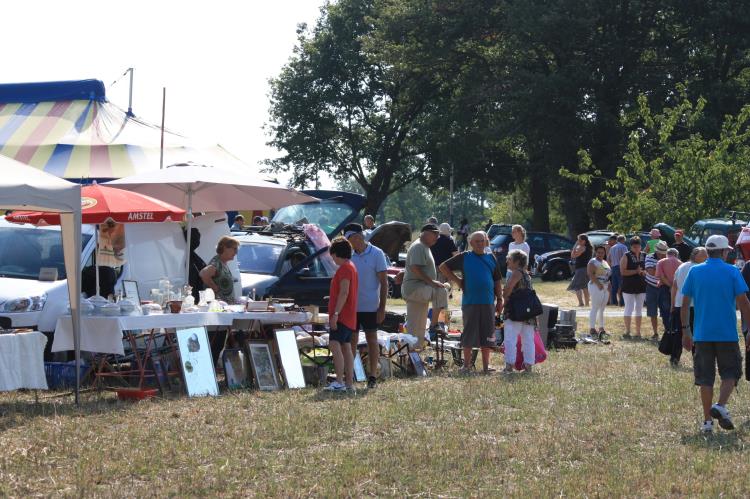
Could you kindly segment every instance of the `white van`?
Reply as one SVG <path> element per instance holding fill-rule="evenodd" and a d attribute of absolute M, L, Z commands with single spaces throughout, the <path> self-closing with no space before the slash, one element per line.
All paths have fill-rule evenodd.
<path fill-rule="evenodd" d="M 7 222 L 4 217 L 0 217 L 0 315 L 11 319 L 13 327 L 30 327 L 46 333 L 53 333 L 58 317 L 66 312 L 68 305 L 68 294 L 60 228 L 56 226 L 38 227 Z M 118 279 L 117 289 L 121 289 L 121 281 L 125 279 L 137 281 L 141 299 L 150 299 L 150 289 L 157 288 L 159 279 L 167 276 L 173 284 L 180 285 L 184 284 L 186 245 L 180 223 L 138 223 L 125 225 L 126 248 L 125 252 L 126 262 Z M 193 225 L 201 232 L 201 244 L 196 251 L 207 263 L 215 254 L 215 246 L 220 237 L 230 234 L 225 212 L 195 217 Z M 93 266 L 95 245 L 93 226 L 82 226 L 82 240 L 81 269 Z M 40 269 L 44 267 L 57 269 L 57 281 L 39 281 Z M 241 291 L 239 270 L 235 261 L 229 264 L 235 279 L 235 293 L 238 297 Z"/>

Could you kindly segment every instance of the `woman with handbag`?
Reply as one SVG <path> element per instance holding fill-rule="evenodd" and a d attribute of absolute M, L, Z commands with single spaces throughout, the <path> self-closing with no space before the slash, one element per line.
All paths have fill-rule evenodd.
<path fill-rule="evenodd" d="M 531 296 L 536 297 L 534 293 L 524 293 L 523 290 L 533 290 L 531 279 L 527 271 L 528 257 L 523 251 L 514 250 L 509 252 L 507 259 L 507 265 L 511 275 L 503 291 L 503 296 L 506 303 L 505 308 L 504 334 L 505 356 L 506 365 L 503 372 L 512 372 L 516 361 L 516 346 L 519 335 L 521 339 L 521 349 L 524 360 L 524 371 L 528 373 L 532 371 L 532 367 L 535 362 L 535 353 L 534 334 L 536 326 L 536 316 L 529 317 L 520 310 L 531 309 L 540 304 L 532 303 Z M 532 314 L 537 311 L 528 310 L 527 312 Z M 524 303 L 521 307 L 521 301 L 530 303 Z"/>
<path fill-rule="evenodd" d="M 586 234 L 580 234 L 577 239 L 576 245 L 571 252 L 571 262 L 574 267 L 573 277 L 570 284 L 566 289 L 575 293 L 578 299 L 579 307 L 589 306 L 589 299 L 587 266 L 593 255 L 593 248 Z"/>

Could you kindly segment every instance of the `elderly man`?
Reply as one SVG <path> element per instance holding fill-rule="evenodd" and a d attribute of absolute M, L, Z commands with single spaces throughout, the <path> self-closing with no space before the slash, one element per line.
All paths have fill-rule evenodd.
<path fill-rule="evenodd" d="M 463 372 L 470 371 L 469 361 L 473 348 L 480 348 L 482 354 L 483 372 L 489 372 L 489 359 L 492 347 L 494 347 L 495 313 L 500 313 L 503 307 L 502 288 L 502 276 L 499 265 L 493 254 L 486 254 L 485 249 L 489 243 L 487 234 L 481 230 L 471 234 L 469 238 L 470 251 L 463 252 L 449 259 L 440 266 L 440 271 L 463 290 L 462 310 L 464 329 L 461 340 L 465 362 Z M 461 277 L 457 276 L 455 272 L 461 272 Z"/>
<path fill-rule="evenodd" d="M 720 428 L 730 430 L 735 427 L 726 406 L 728 400 L 742 373 L 742 360 L 738 340 L 736 308 L 740 309 L 744 322 L 750 320 L 750 302 L 747 297 L 748 287 L 737 268 L 724 262 L 731 248 L 726 237 L 722 235 L 713 235 L 706 240 L 708 259 L 705 263 L 692 266 L 682 288 L 683 299 L 680 311 L 683 334 L 683 345 L 687 351 L 693 347 L 693 337 L 689 324 L 689 309 L 692 299 L 695 313 L 694 352 L 693 360 L 695 385 L 699 386 L 704 419 L 700 428 L 703 433 L 713 432 L 713 419 L 717 418 Z M 715 374 L 717 364 L 721 381 L 718 402 L 712 405 Z"/>
<path fill-rule="evenodd" d="M 364 330 L 367 342 L 369 367 L 368 388 L 374 388 L 376 384 L 376 378 L 379 365 L 379 347 L 377 339 L 377 333 L 378 325 L 384 321 L 388 286 L 386 271 L 387 267 L 386 258 L 382 250 L 365 241 L 363 227 L 355 222 L 346 226 L 344 230 L 344 235 L 349 241 L 354 251 L 351 260 L 357 270 L 358 278 L 357 321 L 358 329 Z M 354 334 L 351 341 L 352 353 L 356 358 L 359 334 Z"/>
<path fill-rule="evenodd" d="M 437 332 L 439 315 L 443 308 L 447 308 L 447 290 L 445 285 L 437 280 L 437 271 L 430 249 L 436 242 L 439 236 L 439 231 L 437 226 L 433 224 L 426 224 L 421 228 L 420 237 L 410 245 L 407 255 L 402 288 L 402 296 L 405 300 L 407 305 L 407 315 L 408 333 L 418 338 L 417 349 L 421 350 L 424 343 L 426 321 L 430 302 L 433 306 L 430 327 L 430 332 Z"/>
<path fill-rule="evenodd" d="M 610 304 L 624 306 L 624 302 L 621 291 L 622 277 L 620 270 L 620 262 L 623 255 L 628 251 L 628 247 L 624 244 L 626 239 L 624 235 L 620 234 L 615 236 L 616 242 L 609 250 L 607 254 L 607 260 L 610 266 L 612 272 L 611 281 L 611 289 Z"/>

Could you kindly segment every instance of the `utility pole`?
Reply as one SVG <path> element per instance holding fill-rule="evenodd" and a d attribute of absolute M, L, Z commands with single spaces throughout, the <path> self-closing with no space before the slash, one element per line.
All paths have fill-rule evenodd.
<path fill-rule="evenodd" d="M 454 178 L 454 167 L 455 166 L 451 165 L 450 181 L 449 186 L 449 222 L 452 228 L 454 225 L 453 202 Z"/>

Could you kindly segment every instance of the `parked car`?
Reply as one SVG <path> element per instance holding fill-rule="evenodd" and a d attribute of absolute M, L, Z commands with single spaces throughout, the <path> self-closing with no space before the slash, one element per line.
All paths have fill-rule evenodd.
<path fill-rule="evenodd" d="M 494 239 L 497 235 L 504 234 L 511 234 L 512 228 L 512 224 L 492 224 L 488 230 L 487 233 L 490 240 Z"/>
<path fill-rule="evenodd" d="M 234 233 L 240 244 L 237 258 L 241 275 L 243 295 L 251 295 L 254 291 L 256 298 L 289 298 L 299 305 L 317 305 L 326 311 L 331 279 L 336 269 L 328 253 L 328 246 L 323 246 L 307 237 L 302 228 L 303 222 L 319 225 L 330 239 L 340 234 L 346 225 L 361 218 L 361 211 L 365 204 L 365 196 L 337 191 L 302 191 L 321 200 L 320 201 L 289 206 L 280 209 L 273 218 L 270 225 L 258 230 L 239 233 Z M 411 236 L 410 225 L 400 222 L 389 222 L 379 225 L 368 237 L 369 241 L 382 249 L 391 259 L 396 259 Z"/>
<path fill-rule="evenodd" d="M 704 219 L 696 221 L 685 235 L 685 240 L 697 246 L 704 246 L 707 239 L 712 235 L 723 235 L 728 238 L 730 246 L 734 246 L 737 240 L 739 233 L 747 223 L 747 219 L 750 218 L 750 213 L 731 211 L 727 211 L 722 216 L 715 218 Z M 733 250 L 726 259 L 730 263 L 734 263 L 737 257 L 737 253 Z M 740 215 L 743 219 L 739 219 Z"/>
<path fill-rule="evenodd" d="M 527 232 L 527 236 L 526 241 L 529 245 L 531 252 L 529 256 L 529 261 L 532 266 L 536 256 L 542 254 L 558 250 L 567 250 L 569 254 L 575 242 L 561 235 L 544 232 Z M 510 234 L 500 234 L 490 241 L 490 247 L 497 259 L 503 274 L 506 272 L 506 260 L 508 252 L 508 246 L 513 240 Z"/>
<path fill-rule="evenodd" d="M 571 253 L 572 248 L 575 243 L 573 242 L 570 247 L 553 251 L 538 255 L 535 259 L 534 265 L 532 270 L 544 280 L 559 280 L 568 279 L 573 275 L 570 267 Z M 593 230 L 585 233 L 594 247 L 602 244 L 606 245 L 608 239 L 616 232 L 605 230 Z M 646 232 L 642 232 L 637 234 L 643 242 L 644 246 L 651 236 Z M 626 234 L 628 240 L 636 234 Z"/>

